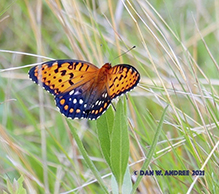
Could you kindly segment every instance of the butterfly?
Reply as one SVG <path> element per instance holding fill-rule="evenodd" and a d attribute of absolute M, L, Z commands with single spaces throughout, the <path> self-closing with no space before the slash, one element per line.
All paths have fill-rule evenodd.
<path fill-rule="evenodd" d="M 133 89 L 139 82 L 140 78 L 140 74 L 133 66 L 126 64 L 119 64 L 112 67 L 110 63 L 106 63 L 100 68 L 86 61 L 66 59 L 68 60 L 56 60 L 45 62 L 40 65 L 32 67 L 29 72 L 29 77 L 36 83 L 40 85 L 54 96 L 56 104 L 62 114 L 69 118 L 76 119 L 81 119 L 85 118 L 93 120 L 98 119 L 107 109 L 113 99 Z"/>

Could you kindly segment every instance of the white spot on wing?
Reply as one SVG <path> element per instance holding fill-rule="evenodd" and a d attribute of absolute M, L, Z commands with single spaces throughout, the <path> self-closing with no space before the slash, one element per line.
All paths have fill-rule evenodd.
<path fill-rule="evenodd" d="M 69 95 L 73 95 L 74 94 L 74 90 L 73 89 L 70 93 L 69 91 Z"/>
<path fill-rule="evenodd" d="M 79 104 L 83 104 L 83 100 L 81 98 L 79 101 Z"/>
<path fill-rule="evenodd" d="M 74 95 L 76 95 L 80 94 L 79 90 L 78 92 L 77 90 Z"/>
<path fill-rule="evenodd" d="M 77 99 L 75 98 L 73 101 L 74 105 L 75 104 L 77 103 Z"/>

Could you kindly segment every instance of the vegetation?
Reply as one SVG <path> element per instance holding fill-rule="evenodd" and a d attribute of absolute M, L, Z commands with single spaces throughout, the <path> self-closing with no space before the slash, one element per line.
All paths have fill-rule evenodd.
<path fill-rule="evenodd" d="M 1 169 L 0 190 L 6 193 L 119 193 L 133 193 L 138 192 L 147 193 L 219 193 L 219 170 L 218 166 L 219 156 L 219 64 L 218 46 L 219 42 L 219 3 L 215 1 L 169 1 L 115 1 L 43 0 L 36 1 L 2 0 L 0 11 L 0 144 L 0 165 Z M 100 67 L 106 62 L 110 62 L 114 65 L 121 63 L 130 64 L 136 68 L 141 74 L 140 84 L 125 97 L 113 101 L 116 111 L 111 107 L 97 121 L 79 120 L 69 120 L 60 114 L 55 106 L 53 97 L 28 79 L 28 70 L 34 65 L 46 60 L 66 58 L 78 59 L 88 61 Z M 157 174 L 140 176 L 140 170 L 144 170 L 144 174 L 161 171 L 163 176 Z M 189 175 L 174 175 L 172 170 L 189 172 Z M 120 56 L 135 45 L 136 48 Z"/>

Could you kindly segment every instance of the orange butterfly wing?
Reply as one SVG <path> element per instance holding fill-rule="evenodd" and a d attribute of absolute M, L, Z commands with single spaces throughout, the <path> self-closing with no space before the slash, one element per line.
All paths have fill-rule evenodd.
<path fill-rule="evenodd" d="M 115 98 L 129 91 L 135 87 L 136 87 L 139 82 L 140 78 L 140 74 L 139 73 L 133 66 L 126 64 L 118 64 L 110 69 L 109 73 L 108 82 L 108 92 L 111 99 Z"/>
<path fill-rule="evenodd" d="M 29 76 L 34 82 L 38 84 L 42 83 L 42 86 L 48 91 L 54 95 L 56 95 L 70 91 L 86 82 L 89 82 L 95 75 L 95 71 L 96 73 L 99 69 L 99 68 L 88 62 L 76 60 L 56 60 L 52 61 L 49 61 L 37 66 L 33 67 L 29 72 Z"/>
<path fill-rule="evenodd" d="M 78 118 L 96 119 L 104 113 L 110 104 L 112 99 L 129 91 L 137 85 L 141 76 L 134 67 L 124 64 L 120 64 L 113 67 L 108 63 L 106 64 L 100 69 L 88 62 L 76 60 L 55 60 L 46 62 L 41 65 L 33 67 L 29 72 L 29 77 L 36 83 L 43 86 L 48 91 L 55 96 L 56 105 L 59 109 L 61 113 L 68 117 L 73 119 Z"/>

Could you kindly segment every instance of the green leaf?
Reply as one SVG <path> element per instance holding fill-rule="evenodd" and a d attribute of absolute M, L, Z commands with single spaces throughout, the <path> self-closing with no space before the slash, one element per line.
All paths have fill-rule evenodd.
<path fill-rule="evenodd" d="M 107 113 L 103 114 L 97 121 L 96 123 L 97 129 L 98 138 L 100 143 L 101 149 L 102 152 L 105 159 L 109 166 L 111 166 L 110 163 L 110 139 L 113 127 L 114 119 L 114 114 L 111 106 L 107 111 Z"/>
<path fill-rule="evenodd" d="M 18 180 L 17 182 L 19 186 L 17 191 L 16 194 L 26 194 L 26 190 L 27 189 L 23 188 L 23 183 L 24 179 L 22 175 Z"/>
<path fill-rule="evenodd" d="M 112 193 L 114 194 L 118 194 L 118 185 L 114 175 L 112 173 L 111 179 L 111 183 Z"/>
<path fill-rule="evenodd" d="M 122 188 L 122 193 L 129 194 L 130 194 L 132 190 L 132 186 L 131 177 L 129 170 L 129 168 L 127 165 L 126 171 L 124 177 Z M 118 188 L 118 184 L 117 183 L 114 175 L 112 175 L 111 178 L 111 183 L 112 193 L 114 194 L 118 194 L 119 192 Z"/>
<path fill-rule="evenodd" d="M 7 188 L 10 193 L 11 193 L 15 192 L 13 190 L 13 184 L 9 181 L 11 180 L 7 179 Z"/>
<path fill-rule="evenodd" d="M 127 194 L 131 193 L 132 189 L 132 184 L 131 177 L 129 169 L 129 167 L 128 165 L 124 176 L 124 180 L 122 181 L 124 181 L 122 187 L 122 193 L 126 193 Z"/>
<path fill-rule="evenodd" d="M 18 180 L 14 179 L 13 184 L 11 183 L 9 179 L 7 179 L 7 186 L 8 190 L 10 193 L 11 194 L 26 194 L 26 190 L 27 189 L 23 188 L 23 183 L 24 179 L 22 175 L 21 175 L 19 179 Z"/>
<path fill-rule="evenodd" d="M 123 105 L 121 98 L 118 103 L 117 108 L 115 115 L 115 117 L 111 139 L 110 159 L 111 167 L 112 172 L 116 179 L 119 187 L 119 192 L 121 192 L 124 175 L 127 167 L 129 155 L 129 145 L 128 128 L 127 117 L 126 104 L 126 100 Z"/>

